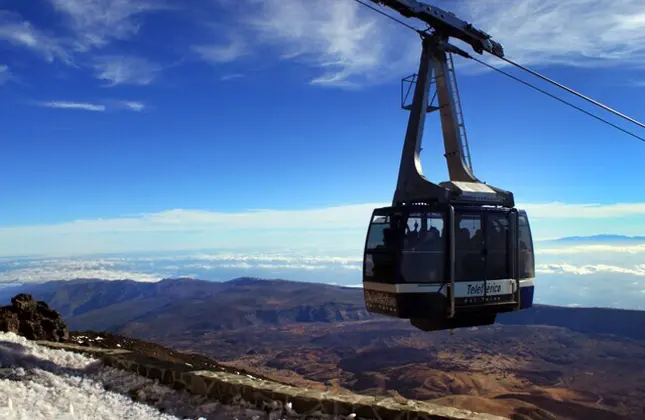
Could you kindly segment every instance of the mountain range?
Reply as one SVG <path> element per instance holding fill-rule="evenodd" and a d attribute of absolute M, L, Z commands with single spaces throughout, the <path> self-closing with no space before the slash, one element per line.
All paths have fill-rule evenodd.
<path fill-rule="evenodd" d="M 531 309 L 499 316 L 497 325 L 446 332 L 424 333 L 410 326 L 407 321 L 376 316 L 366 311 L 361 289 L 295 281 L 239 278 L 226 282 L 215 282 L 187 279 L 166 279 L 156 283 L 86 279 L 38 284 L 0 290 L 0 302 L 7 302 L 17 292 L 27 292 L 61 312 L 71 330 L 107 331 L 154 342 L 179 350 L 200 353 L 223 363 L 305 386 L 314 382 L 364 393 L 380 394 L 397 393 L 409 398 L 434 400 L 439 403 L 516 418 L 544 418 L 545 412 L 562 419 L 585 418 L 591 419 L 636 418 L 645 416 L 645 374 L 642 370 L 645 353 L 645 312 L 604 308 L 574 308 L 537 305 Z"/>
<path fill-rule="evenodd" d="M 633 236 L 610 234 L 597 234 L 599 235 L 581 236 L 575 236 L 565 237 L 544 241 L 542 242 L 570 242 L 568 243 L 577 242 L 602 243 L 611 242 L 630 242 L 645 243 L 645 236 Z"/>
<path fill-rule="evenodd" d="M 0 304 L 7 304 L 16 293 L 29 293 L 57 309 L 72 329 L 93 329 L 114 332 L 142 323 L 153 329 L 158 324 L 171 332 L 237 329 L 250 326 L 284 324 L 297 322 L 335 322 L 382 318 L 365 311 L 362 289 L 324 284 L 242 277 L 225 282 L 216 282 L 186 278 L 168 279 L 152 283 L 128 280 L 108 281 L 97 279 L 81 279 L 33 284 L 0 290 Z M 529 310 L 498 315 L 498 323 L 514 325 L 547 325 L 567 328 L 577 332 L 593 334 L 611 334 L 630 339 L 645 340 L 644 311 L 603 308 L 575 308 L 544 305 L 536 305 Z M 168 318 L 174 319 L 169 325 L 165 323 Z"/>

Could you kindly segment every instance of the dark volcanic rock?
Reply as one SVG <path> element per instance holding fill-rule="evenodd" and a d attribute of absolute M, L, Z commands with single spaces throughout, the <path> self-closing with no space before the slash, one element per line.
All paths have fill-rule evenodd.
<path fill-rule="evenodd" d="M 0 330 L 7 332 L 13 332 L 31 340 L 46 340 L 59 342 L 67 340 L 69 335 L 66 325 L 58 312 L 51 308 L 44 301 L 36 301 L 30 294 L 19 294 L 11 299 L 11 306 L 0 307 Z"/>

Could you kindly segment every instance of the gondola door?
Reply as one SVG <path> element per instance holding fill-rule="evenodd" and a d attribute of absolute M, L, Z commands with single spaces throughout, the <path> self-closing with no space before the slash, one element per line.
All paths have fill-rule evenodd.
<path fill-rule="evenodd" d="M 484 303 L 505 303 L 514 301 L 513 293 L 515 289 L 514 270 L 515 261 L 513 257 L 516 253 L 515 243 L 517 236 L 516 221 L 517 213 L 513 211 L 495 211 L 486 211 L 483 215 L 484 221 L 484 230 L 485 242 L 483 250 L 486 258 Z"/>
<path fill-rule="evenodd" d="M 455 214 L 454 236 L 455 248 L 455 302 L 457 306 L 470 306 L 482 303 L 486 288 L 486 262 L 487 258 L 483 230 L 485 218 L 482 212 L 470 210 L 457 210 Z"/>
<path fill-rule="evenodd" d="M 455 302 L 457 306 L 474 306 L 509 302 L 513 302 L 514 281 L 509 256 L 513 254 L 511 220 L 512 212 L 500 210 L 462 210 L 456 213 L 455 234 L 456 283 L 455 288 Z"/>

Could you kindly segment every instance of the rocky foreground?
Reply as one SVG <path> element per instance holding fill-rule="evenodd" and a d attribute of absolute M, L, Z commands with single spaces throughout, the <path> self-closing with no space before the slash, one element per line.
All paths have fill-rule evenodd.
<path fill-rule="evenodd" d="M 81 349 L 128 349 L 132 354 L 162 362 L 162 366 L 181 366 L 182 373 L 193 369 L 207 370 L 227 377 L 246 377 L 247 374 L 258 380 L 269 379 L 269 390 L 276 386 L 294 386 L 288 389 L 311 389 L 315 401 L 328 399 L 332 393 L 347 395 L 358 393 L 386 400 L 386 405 L 397 401 L 423 401 L 444 406 L 447 410 L 461 409 L 514 419 L 588 419 L 593 420 L 645 418 L 645 378 L 639 362 L 645 358 L 645 340 L 638 334 L 645 312 L 540 307 L 526 314 L 535 318 L 530 325 L 494 325 L 486 328 L 460 330 L 453 335 L 447 333 L 423 334 L 400 320 L 362 318 L 359 291 L 280 281 L 236 281 L 212 285 L 210 282 L 160 282 L 142 295 L 138 288 L 142 286 L 126 282 L 82 282 L 47 286 L 56 293 L 48 296 L 42 295 L 52 305 L 66 314 L 79 331 L 67 332 L 67 340 L 60 338 L 66 330 L 50 331 L 61 317 L 44 304 L 14 297 L 12 305 L 1 310 L 11 319 L 1 321 L 20 331 L 20 321 L 37 338 L 59 337 L 65 345 L 76 344 Z M 565 327 L 545 325 L 551 312 L 557 314 L 554 321 L 571 323 Z M 593 330 L 587 321 L 604 320 L 603 329 Z M 137 286 L 133 297 L 125 299 L 127 288 Z M 48 329 L 32 323 L 40 317 Z M 300 317 L 302 313 L 319 314 L 315 317 Z"/>
<path fill-rule="evenodd" d="M 34 399 L 34 392 L 28 388 L 44 369 L 46 377 L 59 376 L 61 386 L 80 381 L 78 390 L 65 390 L 66 395 L 77 394 L 91 382 L 98 392 L 102 385 L 106 393 L 115 393 L 115 388 L 103 381 L 106 372 L 118 371 L 135 373 L 144 381 L 165 386 L 165 397 L 160 397 L 139 385 L 120 393 L 130 398 L 137 407 L 141 404 L 177 414 L 181 411 L 178 407 L 168 406 L 169 392 L 179 392 L 198 400 L 199 419 L 248 418 L 259 419 L 263 415 L 268 420 L 278 418 L 347 419 L 395 419 L 399 418 L 501 420 L 500 417 L 425 402 L 396 398 L 361 395 L 346 391 L 324 390 L 293 385 L 237 368 L 225 365 L 199 355 L 180 353 L 158 345 L 117 335 L 90 331 L 69 333 L 58 312 L 50 308 L 43 302 L 37 302 L 31 296 L 22 294 L 14 297 L 10 306 L 0 308 L 0 326 L 11 331 L 0 338 L 0 371 L 13 391 L 4 393 L 7 405 L 3 412 L 4 418 L 42 418 L 44 412 L 60 411 L 61 407 L 54 407 L 56 389 L 50 389 L 47 395 Z M 89 363 L 81 368 L 70 368 L 46 361 L 41 357 L 47 348 L 88 354 L 99 363 Z M 98 407 L 93 418 L 114 419 L 115 413 L 105 406 L 98 418 Z M 77 418 L 71 401 L 65 412 L 65 418 Z M 31 339 L 20 342 L 15 341 L 16 334 L 30 335 Z M 21 406 L 14 410 L 14 400 L 21 402 Z M 69 363 L 70 357 L 65 356 L 60 363 Z M 175 419 L 174 415 L 160 415 L 161 417 Z M 52 388 L 52 380 L 45 380 Z M 46 388 L 41 384 L 38 388 L 42 391 Z M 175 394 L 170 400 L 178 401 Z"/>
<path fill-rule="evenodd" d="M 12 298 L 10 306 L 0 307 L 0 331 L 11 332 L 24 337 L 30 340 L 45 340 L 57 342 L 67 341 L 69 337 L 67 326 L 59 313 L 55 310 L 51 308 L 43 301 L 36 301 L 31 295 L 25 294 L 19 294 Z"/>
<path fill-rule="evenodd" d="M 143 356 L 157 359 L 164 362 L 189 366 L 197 370 L 212 370 L 245 375 L 253 375 L 258 378 L 285 384 L 285 382 L 241 369 L 228 366 L 199 354 L 178 352 L 157 344 L 106 332 L 84 331 L 69 331 L 59 312 L 49 307 L 45 302 L 35 300 L 30 294 L 18 294 L 11 301 L 11 306 L 0 307 L 0 331 L 12 333 L 33 341 L 43 341 L 72 344 L 85 347 L 126 350 Z"/>

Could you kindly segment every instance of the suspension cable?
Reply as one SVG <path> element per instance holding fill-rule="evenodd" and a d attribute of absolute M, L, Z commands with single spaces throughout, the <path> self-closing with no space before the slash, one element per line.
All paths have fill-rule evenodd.
<path fill-rule="evenodd" d="M 512 75 L 487 63 L 474 57 L 470 56 L 470 58 L 479 63 L 510 78 L 542 93 L 554 99 L 590 116 L 623 132 L 641 141 L 645 142 L 645 138 L 639 136 L 616 125 L 598 116 L 552 94 Z"/>
<path fill-rule="evenodd" d="M 539 78 L 546 81 L 579 97 L 616 115 L 645 129 L 645 124 L 642 123 L 611 108 L 570 88 L 547 77 L 531 69 L 517 63 L 516 63 L 509 59 L 502 57 L 497 57 L 508 63 L 534 75 Z"/>
<path fill-rule="evenodd" d="M 534 89 L 591 117 L 611 126 L 641 141 L 645 142 L 645 138 L 637 135 L 618 126 L 596 115 L 560 98 L 508 73 L 470 55 L 466 54 L 467 57 L 514 80 Z M 537 72 L 503 57 L 497 57 L 503 60 L 550 83 L 579 97 L 599 107 L 641 127 L 645 129 L 645 125 L 607 106 L 569 88 Z M 366 7 L 369 8 L 418 33 L 423 34 L 425 33 L 404 22 L 368 4 L 361 0 L 353 0 Z"/>

